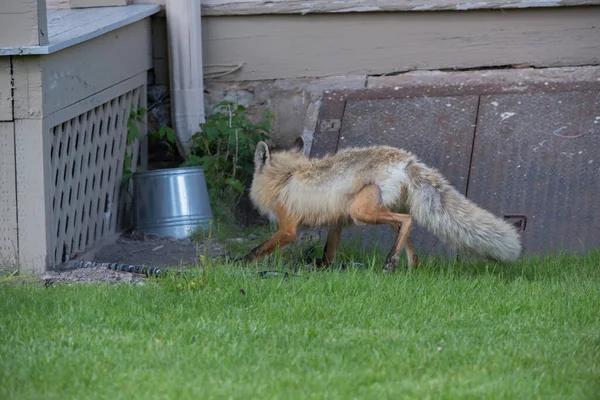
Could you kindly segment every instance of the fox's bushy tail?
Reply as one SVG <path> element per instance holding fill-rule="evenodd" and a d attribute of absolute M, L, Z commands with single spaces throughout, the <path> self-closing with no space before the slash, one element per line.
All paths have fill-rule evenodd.
<path fill-rule="evenodd" d="M 501 262 L 509 262 L 514 261 L 520 256 L 522 249 L 521 240 L 516 228 L 489 212 L 479 207 L 460 193 L 436 170 L 419 163 L 407 167 L 413 169 L 410 174 L 414 177 L 409 195 L 410 213 L 415 221 L 443 241 L 454 246 L 460 252 L 473 253 L 482 257 L 489 258 Z"/>

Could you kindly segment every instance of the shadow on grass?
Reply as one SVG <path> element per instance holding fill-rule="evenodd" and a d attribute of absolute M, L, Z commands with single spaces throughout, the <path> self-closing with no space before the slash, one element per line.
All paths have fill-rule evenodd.
<path fill-rule="evenodd" d="M 583 275 L 599 277 L 600 273 L 600 247 L 583 254 L 561 252 L 557 251 L 544 256 L 524 256 L 514 263 L 500 263 L 478 259 L 461 257 L 457 260 L 449 256 L 423 255 L 416 246 L 420 259 L 419 267 L 413 273 L 442 275 L 450 278 L 492 276 L 505 281 L 520 280 L 538 280 L 555 279 L 564 275 L 559 272 L 577 269 L 579 277 Z M 195 236 L 195 240 L 201 240 L 211 236 L 226 245 L 228 258 L 244 255 L 276 231 L 276 227 L 268 224 L 259 226 L 235 227 L 223 222 L 217 222 L 209 233 L 202 234 L 198 232 Z M 365 246 L 360 242 L 360 238 L 352 237 L 343 239 L 334 266 L 321 272 L 355 269 L 367 269 L 380 273 L 389 250 L 376 243 Z M 300 240 L 262 260 L 242 265 L 255 269 L 267 269 L 281 271 L 311 271 L 311 266 L 305 261 L 305 251 L 314 246 L 313 259 L 322 257 L 325 237 L 320 240 Z M 407 263 L 404 255 L 395 274 L 407 274 Z M 255 240 L 246 240 L 251 235 Z"/>
<path fill-rule="evenodd" d="M 464 258 L 454 259 L 432 255 L 421 257 L 419 267 L 411 273 L 424 274 L 440 274 L 447 277 L 470 277 L 493 276 L 504 281 L 523 280 L 545 280 L 565 276 L 574 269 L 578 271 L 579 276 L 600 277 L 600 249 L 595 249 L 582 254 L 563 252 L 554 252 L 544 256 L 527 255 L 522 257 L 514 263 L 501 263 L 472 258 Z M 340 270 L 340 265 L 347 269 L 369 269 L 380 273 L 388 250 L 379 248 L 376 244 L 369 249 L 364 249 L 355 241 L 350 240 L 341 244 L 335 263 L 329 270 Z M 304 253 L 310 246 L 314 246 L 313 258 L 322 257 L 323 243 L 300 243 L 294 244 L 264 260 L 252 263 L 257 268 L 264 267 L 295 271 L 311 267 L 304 262 Z M 404 255 L 395 274 L 404 274 L 408 273 L 406 259 Z"/>

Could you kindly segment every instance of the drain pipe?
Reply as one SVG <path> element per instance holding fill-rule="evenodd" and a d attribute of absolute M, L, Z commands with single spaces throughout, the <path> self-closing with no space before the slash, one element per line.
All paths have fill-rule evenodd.
<path fill-rule="evenodd" d="M 192 145 L 191 138 L 199 129 L 199 124 L 205 122 L 202 49 L 201 18 L 201 0 L 166 0 L 166 6 L 167 26 L 170 63 L 171 112 L 174 129 L 177 135 L 179 151 L 185 159 Z"/>

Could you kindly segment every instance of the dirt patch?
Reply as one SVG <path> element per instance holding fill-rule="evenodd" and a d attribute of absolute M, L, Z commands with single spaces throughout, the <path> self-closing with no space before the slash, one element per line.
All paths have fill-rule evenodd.
<path fill-rule="evenodd" d="M 53 271 L 49 271 L 42 275 L 42 282 L 46 285 L 53 285 L 57 283 L 122 283 L 143 285 L 148 273 L 152 275 L 158 270 L 162 271 L 175 269 L 180 270 L 198 265 L 201 255 L 205 254 L 212 259 L 216 259 L 224 257 L 226 253 L 224 244 L 211 240 L 197 242 L 190 239 L 181 239 L 160 237 L 133 232 L 122 235 L 115 243 L 103 247 L 98 250 L 90 261 L 74 259 Z M 319 239 L 319 232 L 307 231 L 299 233 L 298 244 L 301 248 L 313 241 Z M 236 243 L 255 242 L 260 238 L 252 234 L 247 237 L 231 238 L 226 241 Z"/>
<path fill-rule="evenodd" d="M 129 270 L 140 270 L 140 266 L 152 270 L 177 268 L 195 266 L 205 251 L 207 256 L 211 258 L 219 258 L 225 256 L 225 246 L 213 240 L 207 240 L 203 242 L 196 242 L 189 239 L 181 239 L 160 237 L 133 232 L 121 236 L 115 243 L 100 248 L 95 254 L 91 262 L 83 263 L 79 260 L 75 259 L 63 265 L 55 271 L 49 271 L 41 277 L 47 285 L 59 282 L 76 283 L 132 283 L 143 284 L 147 274 L 120 270 L 124 266 L 130 266 Z M 86 267 L 81 267 L 82 263 Z M 115 268 L 116 264 L 120 268 Z"/>
<path fill-rule="evenodd" d="M 190 239 L 183 239 L 167 238 L 133 232 L 122 236 L 113 244 L 104 247 L 97 251 L 93 261 L 101 263 L 117 263 L 153 267 L 191 266 L 196 264 L 206 247 L 207 256 L 211 258 L 218 258 L 224 256 L 225 252 L 224 246 L 212 240 L 208 240 L 203 243 L 195 242 Z"/>

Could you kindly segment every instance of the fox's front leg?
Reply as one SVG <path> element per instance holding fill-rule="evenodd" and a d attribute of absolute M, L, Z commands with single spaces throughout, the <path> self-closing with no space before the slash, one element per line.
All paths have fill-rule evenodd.
<path fill-rule="evenodd" d="M 244 258 L 247 261 L 253 261 L 262 258 L 271 254 L 278 248 L 282 249 L 289 244 L 296 240 L 297 234 L 297 230 L 300 224 L 300 218 L 287 211 L 283 207 L 279 206 L 276 209 L 276 213 L 279 223 L 279 230 L 267 240 L 262 243 L 251 250 Z"/>
<path fill-rule="evenodd" d="M 326 267 L 333 263 L 338 249 L 341 241 L 341 236 L 342 228 L 340 225 L 336 225 L 328 229 L 328 234 L 325 246 L 323 252 L 323 257 L 321 260 L 317 260 L 317 266 L 322 267 Z"/>
<path fill-rule="evenodd" d="M 315 246 L 311 246 L 308 250 L 305 251 L 304 261 L 308 264 L 312 264 L 314 259 L 314 261 L 317 267 L 321 268 L 325 268 L 334 262 L 337 251 L 339 247 L 341 241 L 341 237 L 342 227 L 339 225 L 335 225 L 329 227 L 326 241 L 324 249 L 322 258 L 313 259 L 312 254 L 315 250 Z"/>

